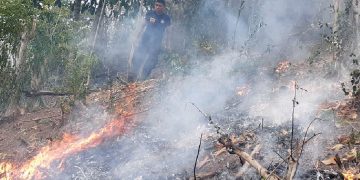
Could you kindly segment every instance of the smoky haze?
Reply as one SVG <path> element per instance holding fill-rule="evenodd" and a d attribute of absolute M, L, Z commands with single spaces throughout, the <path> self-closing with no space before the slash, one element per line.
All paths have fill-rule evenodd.
<path fill-rule="evenodd" d="M 291 88 L 291 80 L 298 81 L 299 85 L 308 91 L 299 90 L 297 98 L 300 104 L 296 107 L 295 116 L 296 124 L 301 129 L 305 128 L 316 115 L 316 110 L 319 104 L 333 96 L 338 91 L 332 91 L 334 82 L 324 78 L 286 79 L 280 81 L 278 76 L 274 75 L 274 69 L 268 67 L 275 67 L 278 62 L 287 60 L 293 63 L 304 61 L 312 54 L 311 45 L 320 40 L 320 29 L 316 26 L 319 21 L 328 22 L 330 17 L 329 0 L 307 0 L 303 1 L 287 0 L 252 0 L 246 1 L 238 19 L 238 10 L 241 1 L 230 0 L 226 1 L 216 0 L 207 1 L 203 0 L 187 28 L 173 18 L 173 30 L 182 33 L 174 34 L 169 32 L 174 45 L 184 44 L 183 39 L 189 39 L 190 33 L 197 33 L 217 42 L 222 43 L 224 48 L 215 56 L 207 56 L 195 53 L 190 55 L 188 61 L 193 63 L 189 74 L 170 77 L 157 95 L 161 97 L 146 115 L 141 117 L 141 124 L 135 131 L 120 138 L 117 153 L 111 168 L 112 177 L 122 179 L 164 179 L 186 172 L 191 174 L 201 133 L 216 134 L 214 130 L 203 116 L 191 103 L 195 104 L 207 114 L 218 114 L 224 112 L 228 102 L 235 97 L 237 88 L 246 85 L 250 86 L 250 94 L 242 99 L 241 103 L 236 107 L 236 111 L 246 114 L 250 117 L 264 117 L 267 126 L 280 126 L 289 127 L 292 109 L 292 99 L 295 93 Z M 121 56 L 125 61 L 137 34 L 140 18 L 133 20 L 135 31 L 118 31 L 111 29 L 113 36 L 123 37 L 122 45 L 107 50 L 111 56 Z M 273 147 L 273 138 L 263 137 L 265 145 L 269 151 L 270 157 L 264 158 L 265 166 L 269 164 L 272 158 L 277 157 L 270 151 Z M 327 131 L 315 125 L 312 131 L 326 133 L 331 130 L 331 125 Z M 315 148 L 314 152 L 321 152 L 321 142 L 316 145 L 310 144 Z M 310 159 L 318 158 L 319 153 L 312 153 Z M 259 123 L 255 122 L 238 122 L 248 124 Z M 227 124 L 219 122 L 223 129 Z M 285 87 L 284 91 L 279 90 L 281 86 Z M 323 141 L 320 137 L 317 141 Z"/>

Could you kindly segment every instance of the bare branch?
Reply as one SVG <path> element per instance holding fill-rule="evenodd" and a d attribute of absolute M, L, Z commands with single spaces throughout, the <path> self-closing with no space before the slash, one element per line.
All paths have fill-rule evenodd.
<path fill-rule="evenodd" d="M 202 138 L 203 134 L 201 133 L 199 146 L 198 147 L 197 155 L 196 158 L 193 173 L 194 171 L 194 179 L 196 180 L 196 168 L 199 155 L 202 142 Z"/>
<path fill-rule="evenodd" d="M 247 162 L 254 168 L 255 168 L 260 175 L 265 178 L 271 180 L 280 180 L 280 178 L 276 175 L 268 173 L 270 172 L 265 168 L 258 162 L 247 153 L 241 150 L 239 147 L 235 146 L 228 136 L 224 136 L 220 138 L 219 137 L 219 142 L 225 146 L 230 154 L 235 154 L 239 156 L 239 157 L 243 159 Z"/>

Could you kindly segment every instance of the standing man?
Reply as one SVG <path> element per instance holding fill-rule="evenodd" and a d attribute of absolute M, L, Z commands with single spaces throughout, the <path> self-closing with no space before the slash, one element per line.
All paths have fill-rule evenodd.
<path fill-rule="evenodd" d="M 156 65 L 158 61 L 158 56 L 161 50 L 161 46 L 163 37 L 165 30 L 171 23 L 170 17 L 165 13 L 165 0 L 156 0 L 154 10 L 147 11 L 145 18 L 145 29 L 143 33 L 139 44 L 134 54 L 132 61 L 132 65 L 130 69 L 129 76 L 129 81 L 142 80 L 147 78 Z"/>

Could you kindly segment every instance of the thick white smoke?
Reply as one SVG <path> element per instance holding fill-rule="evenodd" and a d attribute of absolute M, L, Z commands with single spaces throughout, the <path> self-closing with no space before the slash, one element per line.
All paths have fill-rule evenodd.
<path fill-rule="evenodd" d="M 219 55 L 208 59 L 194 55 L 197 59 L 189 60 L 201 63 L 194 67 L 189 74 L 185 76 L 169 78 L 157 96 L 161 97 L 147 114 L 141 117 L 143 123 L 133 132 L 119 139 L 119 157 L 114 157 L 116 162 L 112 170 L 113 177 L 121 179 L 165 179 L 185 172 L 190 173 L 192 170 L 201 133 L 213 131 L 204 117 L 191 103 L 194 103 L 206 113 L 214 113 L 223 112 L 227 102 L 236 96 L 236 87 L 246 85 L 250 86 L 251 93 L 236 107 L 239 113 L 246 113 L 251 117 L 264 117 L 267 126 L 274 125 L 290 126 L 290 122 L 294 92 L 290 86 L 291 80 L 296 80 L 307 92 L 299 90 L 297 96 L 299 103 L 295 112 L 296 125 L 304 129 L 316 115 L 318 105 L 334 95 L 334 91 L 324 91 L 324 89 L 333 89 L 334 81 L 313 77 L 308 78 L 290 77 L 280 81 L 281 77 L 274 74 L 273 68 L 280 60 L 288 60 L 294 63 L 303 61 L 311 55 L 311 49 L 310 42 L 314 42 L 313 37 L 320 39 L 319 32 L 315 24 L 320 21 L 327 21 L 328 13 L 326 9 L 328 5 L 325 0 L 290 1 L 286 0 L 246 1 L 237 26 L 238 12 L 235 7 L 240 7 L 240 1 L 229 1 L 227 5 L 222 0 L 204 1 L 197 14 L 204 21 L 211 21 L 211 13 L 218 14 L 219 25 L 226 25 L 215 27 L 206 27 L 211 31 L 220 31 L 215 33 L 223 34 L 230 47 L 235 40 L 236 48 L 232 50 L 225 50 Z M 265 145 L 271 149 L 273 140 L 264 138 L 263 142 L 270 143 Z M 325 130 L 315 126 L 314 131 L 321 132 Z M 282 85 L 285 90 L 279 90 Z M 273 154 L 270 149 L 269 154 Z M 324 147 L 315 147 L 320 149 Z"/>

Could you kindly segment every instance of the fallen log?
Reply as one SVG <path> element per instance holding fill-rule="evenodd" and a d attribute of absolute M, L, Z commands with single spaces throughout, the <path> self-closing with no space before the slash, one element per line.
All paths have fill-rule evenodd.
<path fill-rule="evenodd" d="M 31 97 L 46 96 L 64 96 L 75 95 L 72 93 L 64 92 L 60 92 L 46 91 L 22 91 L 25 95 L 27 97 Z"/>

